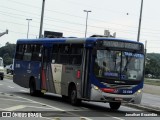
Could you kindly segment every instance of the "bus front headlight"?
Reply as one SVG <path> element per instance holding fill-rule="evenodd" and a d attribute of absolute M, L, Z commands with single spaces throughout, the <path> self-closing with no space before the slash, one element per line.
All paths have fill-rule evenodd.
<path fill-rule="evenodd" d="M 140 88 L 137 92 L 137 93 L 141 93 L 142 91 Z"/>
<path fill-rule="evenodd" d="M 94 86 L 92 87 L 96 90 L 100 89 L 96 86 Z"/>

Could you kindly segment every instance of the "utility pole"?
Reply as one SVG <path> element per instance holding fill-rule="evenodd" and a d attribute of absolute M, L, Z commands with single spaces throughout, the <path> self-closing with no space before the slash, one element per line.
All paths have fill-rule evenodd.
<path fill-rule="evenodd" d="M 39 37 L 40 39 L 42 36 L 43 23 L 44 13 L 45 0 L 43 0 L 42 5 L 41 18 L 40 24 Z"/>
<path fill-rule="evenodd" d="M 147 54 L 147 41 L 145 41 L 145 50 L 144 48 L 145 52 L 145 57 Z"/>
<path fill-rule="evenodd" d="M 141 0 L 141 6 L 140 13 L 139 22 L 138 31 L 137 40 L 139 43 L 140 35 L 141 24 L 142 14 L 143 4 L 143 0 Z"/>
<path fill-rule="evenodd" d="M 87 31 L 87 25 L 88 17 L 88 13 L 92 11 L 85 10 L 83 11 L 87 13 L 86 18 L 86 24 L 85 33 L 85 37 L 86 39 Z"/>
<path fill-rule="evenodd" d="M 27 38 L 28 40 L 29 28 L 29 24 L 32 19 L 25 19 L 28 21 L 28 25 L 27 34 Z"/>

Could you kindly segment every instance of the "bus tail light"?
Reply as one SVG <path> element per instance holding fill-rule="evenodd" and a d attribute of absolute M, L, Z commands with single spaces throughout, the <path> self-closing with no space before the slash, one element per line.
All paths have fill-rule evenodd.
<path fill-rule="evenodd" d="M 101 88 L 102 91 L 108 93 L 116 93 L 117 90 L 112 88 Z"/>
<path fill-rule="evenodd" d="M 79 69 L 77 72 L 76 78 L 77 77 L 79 79 L 80 79 L 81 73 Z"/>

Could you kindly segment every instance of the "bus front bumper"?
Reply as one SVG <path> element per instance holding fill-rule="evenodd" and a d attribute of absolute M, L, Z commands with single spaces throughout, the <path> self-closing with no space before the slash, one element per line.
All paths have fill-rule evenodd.
<path fill-rule="evenodd" d="M 110 102 L 121 102 L 126 103 L 124 102 L 131 103 L 140 104 L 141 102 L 142 96 L 142 92 L 138 92 L 138 90 L 136 93 L 129 95 L 115 94 L 102 92 L 100 89 L 95 89 L 95 87 L 92 87 L 91 90 L 91 95 L 90 97 L 91 101 L 95 101 Z"/>

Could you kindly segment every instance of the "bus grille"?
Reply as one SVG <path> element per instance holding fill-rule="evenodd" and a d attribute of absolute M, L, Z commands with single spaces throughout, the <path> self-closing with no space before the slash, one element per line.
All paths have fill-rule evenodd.
<path fill-rule="evenodd" d="M 134 85 L 124 85 L 110 84 L 101 82 L 103 83 L 101 84 L 104 84 L 106 87 L 118 89 L 130 89 L 136 86 Z"/>

